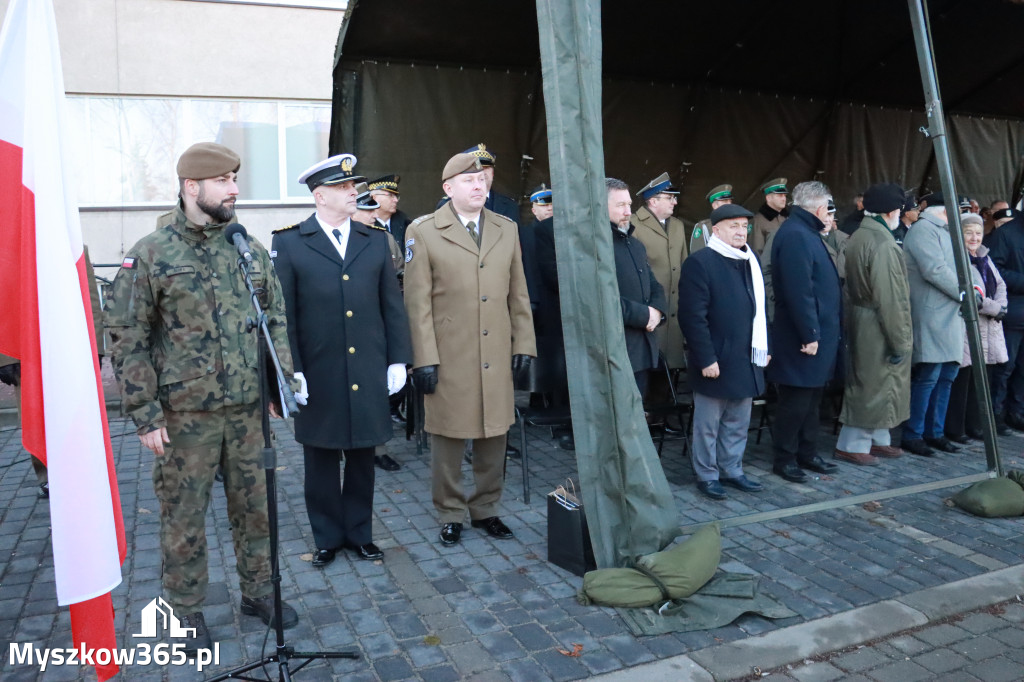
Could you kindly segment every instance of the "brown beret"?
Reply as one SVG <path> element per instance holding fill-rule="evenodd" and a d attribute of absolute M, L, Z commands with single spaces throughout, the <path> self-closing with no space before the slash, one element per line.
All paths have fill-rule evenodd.
<path fill-rule="evenodd" d="M 480 158 L 472 154 L 466 153 L 455 154 L 446 164 L 442 174 L 442 183 L 457 175 L 465 173 L 473 173 L 482 171 L 483 169 Z"/>
<path fill-rule="evenodd" d="M 217 177 L 233 172 L 237 172 L 240 167 L 240 158 L 234 151 L 220 144 L 209 142 L 193 144 L 180 157 L 177 164 L 177 174 L 180 179 L 187 179 L 200 180 Z"/>

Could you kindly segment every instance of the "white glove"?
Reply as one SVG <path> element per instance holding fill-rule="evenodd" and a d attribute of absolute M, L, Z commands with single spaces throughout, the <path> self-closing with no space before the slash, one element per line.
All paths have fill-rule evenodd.
<path fill-rule="evenodd" d="M 387 370 L 387 380 L 389 395 L 393 395 L 399 391 L 405 386 L 407 379 L 407 372 L 405 364 L 391 364 Z"/>
<path fill-rule="evenodd" d="M 307 382 L 302 372 L 298 372 L 293 374 L 293 377 L 301 382 L 300 390 L 295 392 L 295 398 L 297 403 L 303 406 L 307 405 L 308 397 L 308 389 Z"/>

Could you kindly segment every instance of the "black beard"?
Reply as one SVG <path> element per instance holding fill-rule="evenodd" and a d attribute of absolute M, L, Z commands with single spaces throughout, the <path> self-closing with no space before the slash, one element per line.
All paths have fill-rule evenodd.
<path fill-rule="evenodd" d="M 219 204 L 210 204 L 205 201 L 205 193 L 201 187 L 197 200 L 197 207 L 217 223 L 226 223 L 232 220 L 234 216 L 234 210 L 233 206 L 228 206 L 223 203 Z"/>

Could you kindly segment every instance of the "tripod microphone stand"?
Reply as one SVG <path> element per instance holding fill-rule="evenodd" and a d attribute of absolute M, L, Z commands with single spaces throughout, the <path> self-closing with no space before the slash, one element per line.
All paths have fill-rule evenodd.
<path fill-rule="evenodd" d="M 288 413 L 297 413 L 299 409 L 282 371 L 279 358 L 270 335 L 266 315 L 259 301 L 261 290 L 254 287 L 249 272 L 249 262 L 243 257 L 237 260 L 256 312 L 256 318 L 247 319 L 247 332 L 257 331 L 258 366 L 261 408 L 261 423 L 264 445 L 262 452 L 266 479 L 274 613 L 273 623 L 276 636 L 276 651 L 254 663 L 243 665 L 213 678 L 207 682 L 217 682 L 228 679 L 240 679 L 255 682 L 265 682 L 265 678 L 248 677 L 244 673 L 274 663 L 278 664 L 279 682 L 290 682 L 292 674 L 318 659 L 358 659 L 360 655 L 354 652 L 333 652 L 327 651 L 305 652 L 296 651 L 285 643 L 282 615 L 281 580 L 278 557 L 279 550 L 278 533 L 278 512 L 276 494 L 276 471 L 277 461 L 276 450 L 272 444 L 268 409 L 271 401 L 267 372 L 268 356 L 273 365 L 277 385 Z M 289 663 L 293 660 L 303 661 L 292 670 Z"/>

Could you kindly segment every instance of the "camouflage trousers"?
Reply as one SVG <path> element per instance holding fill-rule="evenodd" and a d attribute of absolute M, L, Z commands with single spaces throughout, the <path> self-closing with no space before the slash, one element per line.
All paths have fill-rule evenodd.
<path fill-rule="evenodd" d="M 206 514 L 218 465 L 221 469 L 241 591 L 245 597 L 262 598 L 271 592 L 270 573 L 269 531 L 265 474 L 261 464 L 262 439 L 259 403 L 201 412 L 164 411 L 170 442 L 163 456 L 155 456 L 153 473 L 154 489 L 161 508 L 162 585 L 165 599 L 178 614 L 188 614 L 202 609 L 208 584 L 208 558 L 206 532 Z"/>

